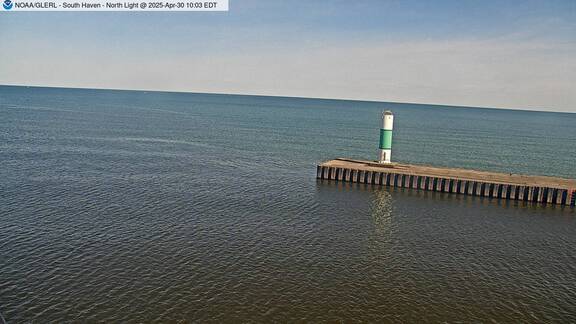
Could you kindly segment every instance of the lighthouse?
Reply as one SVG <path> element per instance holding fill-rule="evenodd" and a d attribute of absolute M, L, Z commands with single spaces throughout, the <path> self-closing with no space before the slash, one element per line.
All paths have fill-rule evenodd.
<path fill-rule="evenodd" d="M 379 151 L 378 158 L 378 163 L 391 163 L 392 134 L 393 128 L 393 123 L 394 117 L 391 111 L 386 111 L 382 113 L 382 117 L 380 133 Z"/>

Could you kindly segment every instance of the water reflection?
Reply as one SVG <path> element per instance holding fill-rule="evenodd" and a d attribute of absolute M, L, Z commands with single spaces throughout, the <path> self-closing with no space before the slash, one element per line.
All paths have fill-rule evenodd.
<path fill-rule="evenodd" d="M 393 226 L 393 200 L 392 196 L 388 191 L 384 189 L 385 190 L 374 190 L 372 197 L 373 197 L 371 209 L 371 215 L 374 225 L 374 231 L 377 236 L 384 238 L 384 237 L 389 238 L 391 237 Z"/>

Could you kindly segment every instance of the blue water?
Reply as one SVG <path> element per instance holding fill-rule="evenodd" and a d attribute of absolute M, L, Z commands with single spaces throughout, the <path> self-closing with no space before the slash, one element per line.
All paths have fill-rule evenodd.
<path fill-rule="evenodd" d="M 402 162 L 576 178 L 576 114 L 536 112 L 389 103 L 268 97 L 127 91 L 12 87 L 0 86 L 0 311 L 9 322 L 148 322 L 152 321 L 279 322 L 365 321 L 380 322 L 464 321 L 469 322 L 576 322 L 576 216 L 573 209 L 452 195 L 315 180 L 316 163 L 338 157 L 375 159 L 378 141 L 380 112 L 386 108 L 395 113 L 393 160 Z"/>

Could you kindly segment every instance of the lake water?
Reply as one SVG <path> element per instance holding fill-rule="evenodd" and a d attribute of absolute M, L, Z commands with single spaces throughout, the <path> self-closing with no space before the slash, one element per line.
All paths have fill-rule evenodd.
<path fill-rule="evenodd" d="M 379 322 L 576 322 L 576 214 L 574 209 L 420 191 L 315 180 L 316 163 L 338 157 L 376 159 L 381 110 L 392 109 L 396 117 L 392 160 L 411 163 L 576 178 L 576 114 L 554 113 L 332 100 L 153 92 L 14 87 L 1 86 L 0 97 L 0 311 L 9 323 L 33 322 L 321 322 L 356 321 Z"/>

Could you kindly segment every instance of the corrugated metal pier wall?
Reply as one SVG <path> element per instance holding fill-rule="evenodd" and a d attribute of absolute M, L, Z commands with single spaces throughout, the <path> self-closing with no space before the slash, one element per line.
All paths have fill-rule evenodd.
<path fill-rule="evenodd" d="M 317 165 L 317 178 L 338 181 L 407 188 L 448 193 L 513 200 L 570 206 L 574 207 L 576 203 L 576 189 L 571 189 L 523 185 L 500 183 L 487 182 L 479 180 L 466 180 L 454 178 L 404 174 L 397 171 L 393 172 L 374 171 Z"/>

